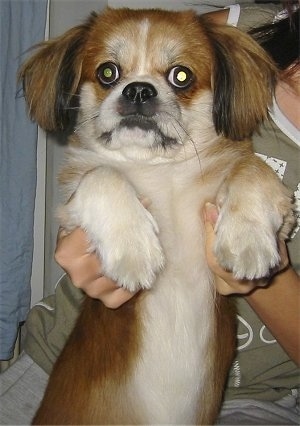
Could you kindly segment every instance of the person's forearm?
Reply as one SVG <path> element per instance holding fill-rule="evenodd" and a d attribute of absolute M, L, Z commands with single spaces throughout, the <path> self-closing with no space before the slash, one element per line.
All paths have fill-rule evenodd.
<path fill-rule="evenodd" d="M 246 297 L 247 301 L 261 319 L 278 342 L 295 362 L 300 366 L 300 276 L 290 267 L 275 276 L 270 285 L 266 288 L 258 288 Z"/>

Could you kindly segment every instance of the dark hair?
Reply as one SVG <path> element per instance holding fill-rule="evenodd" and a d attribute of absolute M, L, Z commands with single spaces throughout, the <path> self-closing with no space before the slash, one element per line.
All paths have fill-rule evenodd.
<path fill-rule="evenodd" d="M 286 18 L 281 19 L 272 23 L 264 25 L 260 27 L 251 29 L 249 33 L 270 55 L 280 70 L 284 71 L 291 67 L 293 68 L 299 64 L 299 8 L 295 12 L 291 11 Z"/>

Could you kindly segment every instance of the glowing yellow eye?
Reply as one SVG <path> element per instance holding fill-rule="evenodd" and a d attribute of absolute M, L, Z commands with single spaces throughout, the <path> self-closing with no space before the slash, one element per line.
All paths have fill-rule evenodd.
<path fill-rule="evenodd" d="M 96 76 L 99 81 L 103 86 L 108 87 L 109 87 L 114 84 L 119 80 L 120 76 L 120 71 L 118 66 L 112 62 L 107 62 L 102 64 L 98 67 L 98 68 L 96 72 Z"/>
<path fill-rule="evenodd" d="M 179 72 L 178 72 L 177 76 L 177 80 L 181 82 L 185 82 L 187 78 L 187 75 L 185 71 L 181 71 Z"/>
<path fill-rule="evenodd" d="M 105 78 L 111 78 L 111 77 L 113 73 L 112 69 L 110 68 L 106 68 L 103 70 L 103 74 Z"/>
<path fill-rule="evenodd" d="M 168 71 L 167 78 L 169 82 L 173 86 L 176 88 L 181 89 L 185 89 L 189 87 L 191 85 L 194 80 L 194 76 L 191 70 L 184 66 L 179 65 L 172 68 Z"/>

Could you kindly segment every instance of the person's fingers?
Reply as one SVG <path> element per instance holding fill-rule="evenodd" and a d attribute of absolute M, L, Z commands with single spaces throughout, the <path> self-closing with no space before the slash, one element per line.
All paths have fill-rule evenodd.
<path fill-rule="evenodd" d="M 210 223 L 213 228 L 214 228 L 218 218 L 218 210 L 216 206 L 214 204 L 207 202 L 204 207 L 204 217 L 205 223 Z"/>
<path fill-rule="evenodd" d="M 63 236 L 59 236 L 55 253 L 55 259 L 60 266 L 69 274 L 71 279 L 75 286 L 80 288 L 85 286 L 89 282 L 94 280 L 101 276 L 101 263 L 96 253 L 90 253 L 88 241 L 85 233 L 81 228 L 77 228 L 68 234 Z"/>
<path fill-rule="evenodd" d="M 231 274 L 229 273 L 223 273 L 224 279 L 217 275 L 215 275 L 215 285 L 218 293 L 225 296 L 233 294 L 236 294 L 245 295 L 251 292 L 256 286 L 255 282 L 249 281 L 234 281 Z M 228 277 L 225 277 L 225 274 L 228 274 Z"/>
<path fill-rule="evenodd" d="M 102 301 L 106 307 L 113 309 L 117 309 L 134 296 L 137 292 L 131 292 L 125 289 L 116 286 L 115 282 L 106 277 L 102 277 L 88 285 L 85 289 L 86 293 L 91 297 L 98 299 Z"/>
<path fill-rule="evenodd" d="M 281 260 L 280 262 L 279 271 L 285 269 L 290 263 L 290 261 L 287 248 L 285 241 L 279 240 L 278 244 L 279 252 Z"/>
<path fill-rule="evenodd" d="M 205 242 L 206 258 L 208 265 L 212 271 L 216 274 L 224 272 L 218 263 L 217 259 L 214 253 L 214 244 L 216 236 L 214 229 L 216 223 L 218 218 L 218 211 L 216 206 L 210 203 L 206 203 L 204 207 L 204 216 L 205 238 Z"/>
<path fill-rule="evenodd" d="M 64 259 L 60 264 L 63 268 L 69 275 L 74 285 L 79 288 L 83 288 L 89 283 L 103 276 L 102 275 L 101 264 L 98 257 L 94 253 L 84 255 L 79 258 L 75 259 L 67 260 Z"/>
<path fill-rule="evenodd" d="M 77 226 L 71 233 L 66 234 L 64 230 L 60 229 L 58 233 L 55 255 L 64 258 L 70 258 L 75 257 L 78 255 L 84 254 L 88 252 L 89 246 L 87 236 L 84 230 Z"/>

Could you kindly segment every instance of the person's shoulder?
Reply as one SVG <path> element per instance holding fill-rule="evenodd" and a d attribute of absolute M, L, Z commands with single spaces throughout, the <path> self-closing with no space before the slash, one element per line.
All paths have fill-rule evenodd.
<path fill-rule="evenodd" d="M 257 4 L 242 4 L 238 6 L 240 6 L 239 19 L 238 17 L 237 27 L 243 31 L 248 31 L 252 28 L 261 26 L 268 23 L 272 23 L 276 18 L 277 15 L 281 12 L 282 8 L 280 4 L 267 3 L 259 5 Z"/>

